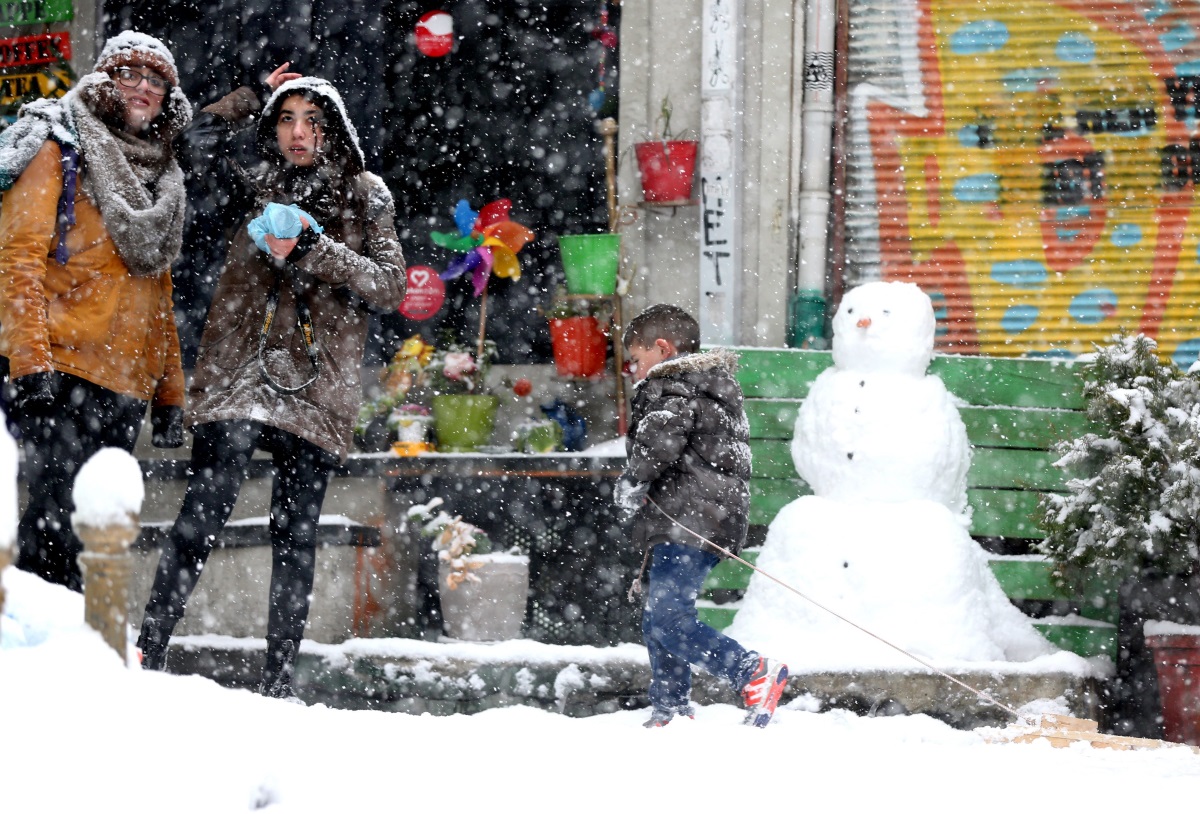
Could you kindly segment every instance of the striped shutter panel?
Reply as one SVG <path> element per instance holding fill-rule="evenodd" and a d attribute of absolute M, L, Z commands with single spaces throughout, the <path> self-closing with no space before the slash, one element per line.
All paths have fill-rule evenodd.
<path fill-rule="evenodd" d="M 1187 367 L 1200 355 L 1200 198 L 1196 193 L 1200 160 L 1200 0 L 1036 0 L 851 0 L 848 108 L 847 271 L 849 283 L 881 278 L 918 282 L 938 308 L 940 350 L 997 355 L 1067 356 L 1084 352 L 1121 330 L 1155 336 L 1164 355 Z"/>

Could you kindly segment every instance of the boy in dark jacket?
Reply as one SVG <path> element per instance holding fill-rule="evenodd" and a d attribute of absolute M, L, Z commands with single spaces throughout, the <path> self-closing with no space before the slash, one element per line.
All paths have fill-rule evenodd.
<path fill-rule="evenodd" d="M 749 710 L 744 723 L 764 728 L 772 717 L 788 678 L 787 665 L 752 652 L 698 620 L 695 603 L 705 578 L 720 558 L 716 545 L 735 555 L 744 545 L 748 523 L 751 458 L 742 392 L 734 376 L 737 355 L 722 349 L 699 353 L 699 326 L 689 314 L 673 305 L 653 305 L 630 322 L 623 337 L 633 364 L 635 386 L 627 444 L 628 462 L 613 496 L 619 506 L 635 513 L 633 539 L 648 551 L 649 569 L 642 628 L 652 671 L 649 693 L 653 711 L 646 727 L 663 727 L 677 714 L 694 716 L 689 702 L 692 664 L 724 678 L 740 692 Z"/>

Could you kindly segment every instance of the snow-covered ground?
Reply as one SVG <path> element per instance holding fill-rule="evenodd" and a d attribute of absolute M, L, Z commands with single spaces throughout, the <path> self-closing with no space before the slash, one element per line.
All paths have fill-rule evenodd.
<path fill-rule="evenodd" d="M 927 717 L 860 718 L 846 712 L 816 712 L 802 700 L 783 708 L 765 731 L 743 727 L 741 710 L 723 705 L 700 708 L 695 721 L 679 720 L 660 730 L 642 729 L 645 712 L 623 712 L 579 720 L 522 707 L 447 718 L 298 706 L 219 686 L 205 679 L 128 670 L 82 622 L 82 598 L 10 568 L 4 575 L 10 596 L 0 644 L 0 812 L 7 814 L 133 812 L 375 812 L 400 810 L 574 812 L 817 810 L 1028 811 L 1121 811 L 1123 806 L 1157 804 L 1188 811 L 1200 792 L 1200 756 L 1182 747 L 1133 752 L 989 743 L 978 733 L 958 731 Z"/>

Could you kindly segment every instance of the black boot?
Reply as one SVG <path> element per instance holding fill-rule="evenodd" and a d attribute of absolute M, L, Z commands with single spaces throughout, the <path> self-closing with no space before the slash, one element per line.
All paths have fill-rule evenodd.
<path fill-rule="evenodd" d="M 268 639 L 267 652 L 261 682 L 258 691 L 263 696 L 274 698 L 299 701 L 292 686 L 295 664 L 297 644 L 291 640 L 280 641 Z"/>
<path fill-rule="evenodd" d="M 141 653 L 141 665 L 144 670 L 165 671 L 170 635 L 170 631 L 164 630 L 157 620 L 148 615 L 143 620 L 137 646 Z"/>

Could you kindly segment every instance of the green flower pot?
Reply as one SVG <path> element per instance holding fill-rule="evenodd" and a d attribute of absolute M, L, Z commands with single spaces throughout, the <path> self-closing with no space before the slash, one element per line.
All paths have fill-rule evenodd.
<path fill-rule="evenodd" d="M 559 243 L 568 292 L 573 295 L 611 295 L 615 292 L 620 258 L 620 234 L 590 234 L 586 235 L 559 236 Z"/>
<path fill-rule="evenodd" d="M 497 396 L 471 395 L 436 395 L 431 402 L 439 452 L 470 452 L 489 442 L 494 426 L 494 419 L 499 400 Z"/>

